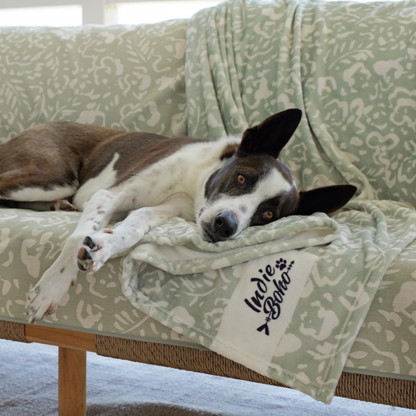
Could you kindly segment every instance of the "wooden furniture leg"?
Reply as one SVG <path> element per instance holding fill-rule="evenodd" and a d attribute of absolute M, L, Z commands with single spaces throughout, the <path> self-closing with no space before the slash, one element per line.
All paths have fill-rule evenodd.
<path fill-rule="evenodd" d="M 86 351 L 63 347 L 59 347 L 59 367 L 58 390 L 58 400 L 59 416 L 78 416 L 86 415 Z"/>

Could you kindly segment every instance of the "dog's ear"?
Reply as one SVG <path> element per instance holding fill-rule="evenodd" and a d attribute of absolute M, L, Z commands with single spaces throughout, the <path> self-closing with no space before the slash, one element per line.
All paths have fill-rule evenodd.
<path fill-rule="evenodd" d="M 277 158 L 280 152 L 292 136 L 298 126 L 302 116 L 301 110 L 297 109 L 290 109 L 285 111 L 272 115 L 259 124 L 246 130 L 243 134 L 241 143 L 237 153 L 241 156 L 256 153 L 265 153 Z"/>
<path fill-rule="evenodd" d="M 354 185 L 336 185 L 334 186 L 330 186 L 319 188 L 309 191 L 303 191 L 299 192 L 300 199 L 298 207 L 294 214 L 297 215 L 310 215 L 316 212 L 323 212 L 327 214 L 334 212 L 344 206 L 354 195 L 357 189 Z"/>

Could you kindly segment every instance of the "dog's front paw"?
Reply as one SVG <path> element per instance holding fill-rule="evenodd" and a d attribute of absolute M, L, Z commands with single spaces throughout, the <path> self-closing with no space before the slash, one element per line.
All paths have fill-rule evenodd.
<path fill-rule="evenodd" d="M 111 254 L 110 242 L 108 238 L 108 234 L 112 234 L 112 230 L 105 230 L 91 236 L 85 237 L 79 250 L 77 256 L 77 260 L 78 268 L 82 271 L 93 273 L 97 272 L 108 259 Z"/>
<path fill-rule="evenodd" d="M 43 289 L 41 285 L 37 284 L 28 294 L 28 300 L 26 306 L 26 313 L 28 316 L 28 321 L 31 323 L 42 320 L 46 316 L 53 314 L 56 310 L 58 306 L 60 299 L 52 293 L 48 293 L 48 291 Z"/>
<path fill-rule="evenodd" d="M 28 316 L 28 321 L 31 323 L 42 320 L 46 316 L 53 314 L 56 310 L 61 300 L 67 292 L 70 285 L 75 283 L 76 273 L 72 273 L 71 267 L 67 266 L 68 267 L 62 267 L 57 271 L 51 268 L 45 273 L 37 284 L 29 291 L 26 306 L 26 313 Z"/>
<path fill-rule="evenodd" d="M 77 207 L 71 203 L 67 200 L 57 200 L 52 203 L 50 207 L 51 211 L 77 211 Z"/>
<path fill-rule="evenodd" d="M 58 303 L 51 298 L 43 295 L 42 291 L 41 286 L 35 286 L 28 294 L 28 300 L 26 306 L 26 314 L 28 315 L 28 319 L 29 323 L 33 323 L 42 320 L 46 316 L 51 314 L 55 312 L 58 305 Z"/>

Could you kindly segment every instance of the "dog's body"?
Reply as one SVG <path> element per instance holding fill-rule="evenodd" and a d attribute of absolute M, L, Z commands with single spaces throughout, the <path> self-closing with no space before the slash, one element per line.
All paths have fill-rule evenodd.
<path fill-rule="evenodd" d="M 307 192 L 299 192 L 288 168 L 276 158 L 296 129 L 302 113 L 294 109 L 271 116 L 259 125 L 246 130 L 242 139 L 228 138 L 216 142 L 187 138 L 170 138 L 148 133 L 125 133 L 117 130 L 68 122 L 52 122 L 33 127 L 0 146 L 0 199 L 16 207 L 39 209 L 77 209 L 83 212 L 74 232 L 68 239 L 59 257 L 29 293 L 27 309 L 31 321 L 40 320 L 46 315 L 54 312 L 61 299 L 75 280 L 78 270 L 96 272 L 110 256 L 134 246 L 152 227 L 159 225 L 176 216 L 196 222 L 202 237 L 207 241 L 216 242 L 236 237 L 244 229 L 251 225 L 261 225 L 291 214 L 308 215 L 316 211 L 331 212 L 343 206 L 354 195 L 355 187 L 344 185 L 322 188 Z M 122 214 L 132 211 L 119 226 L 111 230 L 104 228 L 115 214 Z M 72 204 L 63 200 L 72 198 Z"/>

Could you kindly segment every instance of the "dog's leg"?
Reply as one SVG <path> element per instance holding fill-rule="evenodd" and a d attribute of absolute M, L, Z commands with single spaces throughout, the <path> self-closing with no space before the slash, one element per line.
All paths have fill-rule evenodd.
<path fill-rule="evenodd" d="M 42 319 L 45 315 L 52 314 L 56 309 L 63 296 L 66 294 L 71 284 L 75 283 L 78 270 L 76 255 L 83 240 L 86 234 L 93 233 L 106 226 L 111 218 L 112 214 L 120 207 L 123 208 L 128 202 L 124 196 L 120 195 L 116 195 L 106 190 L 102 190 L 95 193 L 87 204 L 74 232 L 68 239 L 63 248 L 58 258 L 53 264 L 43 275 L 39 281 L 29 293 L 26 308 L 30 323 Z"/>
<path fill-rule="evenodd" d="M 113 229 L 109 230 L 104 230 L 86 237 L 83 241 L 83 245 L 78 252 L 78 266 L 81 270 L 93 273 L 99 270 L 104 263 L 112 256 L 130 248 L 140 241 L 145 234 L 152 228 L 163 224 L 171 218 L 178 216 L 185 218 L 193 218 L 193 201 L 188 195 L 177 195 L 171 197 L 162 204 L 154 207 L 145 207 L 134 211 L 119 225 Z"/>

